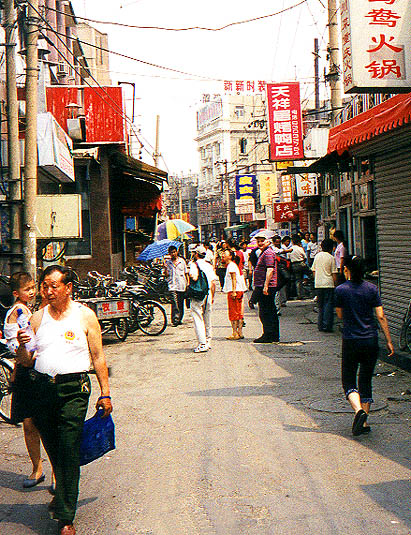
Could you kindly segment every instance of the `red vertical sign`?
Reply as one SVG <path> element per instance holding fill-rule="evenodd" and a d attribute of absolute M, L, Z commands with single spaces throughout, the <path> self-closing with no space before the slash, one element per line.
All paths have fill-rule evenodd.
<path fill-rule="evenodd" d="M 289 83 L 275 84 L 267 84 L 267 100 L 269 124 L 270 146 L 270 152 L 271 160 L 275 161 L 304 159 L 302 133 L 302 121 L 300 97 L 300 90 L 298 81 Z"/>

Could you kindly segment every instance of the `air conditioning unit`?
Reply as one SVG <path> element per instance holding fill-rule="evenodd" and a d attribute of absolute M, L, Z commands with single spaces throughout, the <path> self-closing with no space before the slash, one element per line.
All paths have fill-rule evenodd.
<path fill-rule="evenodd" d="M 59 62 L 57 66 L 57 74 L 60 75 L 67 75 L 68 73 L 68 65 L 63 62 Z"/>

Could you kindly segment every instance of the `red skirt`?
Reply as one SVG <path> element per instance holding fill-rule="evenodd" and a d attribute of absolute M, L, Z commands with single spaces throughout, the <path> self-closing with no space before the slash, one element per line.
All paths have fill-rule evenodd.
<path fill-rule="evenodd" d="M 233 292 L 229 292 L 227 295 L 228 311 L 229 321 L 238 321 L 243 319 L 243 292 L 236 292 L 236 296 L 234 299 L 232 295 Z"/>

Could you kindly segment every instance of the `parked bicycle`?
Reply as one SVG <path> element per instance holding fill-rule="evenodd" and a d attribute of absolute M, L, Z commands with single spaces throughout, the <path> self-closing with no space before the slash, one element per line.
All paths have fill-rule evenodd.
<path fill-rule="evenodd" d="M 6 423 L 11 423 L 11 399 L 12 387 L 10 380 L 14 367 L 13 363 L 11 359 L 12 355 L 5 344 L 0 343 L 0 416 Z"/>
<path fill-rule="evenodd" d="M 399 347 L 402 351 L 407 350 L 411 352 L 411 298 L 410 300 L 405 315 L 404 315 L 402 327 L 400 332 L 399 343 Z"/>

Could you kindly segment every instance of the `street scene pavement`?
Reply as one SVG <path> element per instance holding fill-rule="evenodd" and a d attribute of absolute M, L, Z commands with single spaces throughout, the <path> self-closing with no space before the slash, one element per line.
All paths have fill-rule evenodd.
<path fill-rule="evenodd" d="M 410 492 L 410 429 L 411 407 L 410 374 L 386 362 L 378 361 L 374 379 L 375 406 L 369 417 L 372 433 L 354 438 L 351 433 L 352 414 L 343 396 L 340 381 L 340 333 L 321 333 L 317 331 L 313 301 L 290 302 L 280 316 L 281 344 L 253 344 L 252 340 L 261 334 L 257 311 L 245 309 L 245 340 L 226 341 L 230 331 L 224 295 L 217 292 L 214 310 L 212 348 L 207 353 L 193 354 L 196 343 L 190 311 L 186 311 L 183 326 L 169 327 L 160 337 L 151 337 L 138 333 L 129 336 L 123 344 L 108 339 L 105 349 L 110 370 L 117 449 L 82 469 L 76 525 L 79 535 L 262 535 L 305 534 L 407 535 L 411 533 Z M 30 471 L 22 430 L 0 421 L 0 535 L 55 534 L 57 525 L 47 517 L 51 466 L 45 462 L 46 481 L 31 490 L 23 490 L 22 481 Z M 93 414 L 99 390 L 93 377 L 94 392 L 90 402 L 89 415 Z"/>

